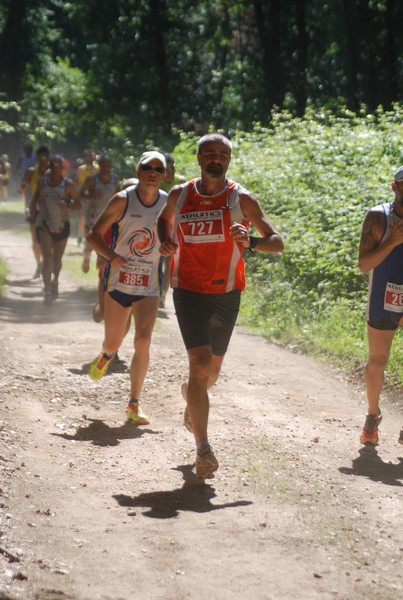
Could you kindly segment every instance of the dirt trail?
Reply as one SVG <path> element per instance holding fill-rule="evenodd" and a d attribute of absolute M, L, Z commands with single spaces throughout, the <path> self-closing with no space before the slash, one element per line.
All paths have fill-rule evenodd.
<path fill-rule="evenodd" d="M 375 450 L 361 449 L 358 440 L 366 405 L 362 389 L 351 386 L 341 374 L 302 356 L 294 355 L 237 326 L 224 365 L 222 376 L 211 395 L 210 437 L 220 463 L 216 478 L 201 486 L 193 476 L 194 447 L 192 437 L 181 425 L 183 402 L 179 392 L 187 361 L 171 304 L 160 314 L 153 339 L 151 367 L 144 391 L 144 407 L 151 419 L 150 426 L 125 425 L 124 408 L 128 391 L 127 361 L 117 366 L 101 382 L 92 382 L 87 375 L 89 362 L 100 348 L 103 327 L 92 322 L 90 315 L 95 293 L 82 292 L 62 271 L 59 298 L 51 308 L 43 306 L 39 281 L 30 280 L 34 266 L 28 239 L 4 229 L 0 232 L 0 256 L 8 261 L 10 271 L 5 298 L 0 302 L 0 445 L 0 600 L 130 600 L 134 599 L 171 600 L 296 599 L 395 600 L 403 595 L 402 569 L 403 547 L 402 522 L 403 448 L 397 444 L 403 405 L 385 401 L 380 446 Z M 128 335 L 120 352 L 127 360 L 131 357 L 132 334 Z"/>

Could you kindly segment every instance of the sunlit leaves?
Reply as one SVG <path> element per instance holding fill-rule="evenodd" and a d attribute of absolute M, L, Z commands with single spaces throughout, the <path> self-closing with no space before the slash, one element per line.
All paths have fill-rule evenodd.
<path fill-rule="evenodd" d="M 367 277 L 359 273 L 357 265 L 359 239 L 362 221 L 368 208 L 393 198 L 390 187 L 394 171 L 403 161 L 401 146 L 403 135 L 402 107 L 396 106 L 394 111 L 385 112 L 380 109 L 373 115 L 355 115 L 349 111 L 341 111 L 338 115 L 324 111 L 316 113 L 309 111 L 303 119 L 296 118 L 287 112 L 273 112 L 271 127 L 256 126 L 252 132 L 236 131 L 232 138 L 234 149 L 229 175 L 256 194 L 266 212 L 285 239 L 285 251 L 282 256 L 269 256 L 260 253 L 248 258 L 247 266 L 251 307 L 247 308 L 249 322 L 264 328 L 264 324 L 281 339 L 308 323 L 321 322 L 331 315 L 342 299 L 345 307 L 356 314 L 358 319 L 364 319 L 363 309 L 367 292 Z M 194 161 L 194 139 L 184 136 L 176 151 L 178 164 Z"/>
<path fill-rule="evenodd" d="M 73 131 L 76 120 L 86 107 L 87 99 L 87 92 L 86 77 L 78 68 L 72 67 L 68 59 L 57 58 L 54 62 L 49 60 L 40 75 L 28 72 L 26 79 L 26 93 L 22 103 L 23 111 L 23 117 L 28 125 L 27 129 L 32 132 L 53 138 L 64 139 L 66 131 Z M 22 121 L 19 128 L 24 129 Z"/>

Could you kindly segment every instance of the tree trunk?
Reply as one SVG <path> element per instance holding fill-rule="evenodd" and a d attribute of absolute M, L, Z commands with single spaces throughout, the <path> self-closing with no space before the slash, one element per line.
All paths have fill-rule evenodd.
<path fill-rule="evenodd" d="M 255 13 L 256 23 L 261 49 L 262 47 L 262 60 L 261 64 L 264 78 L 263 82 L 265 91 L 265 101 L 262 105 L 269 110 L 274 106 L 282 107 L 284 96 L 284 90 L 281 59 L 280 35 L 280 0 L 273 0 L 266 2 L 262 2 L 262 0 L 254 0 L 253 2 Z M 267 8 L 267 13 L 264 9 L 264 4 Z"/>
<path fill-rule="evenodd" d="M 306 27 L 306 19 L 305 0 L 296 0 L 296 16 L 297 32 L 296 65 L 297 69 L 296 78 L 296 88 L 295 92 L 296 100 L 296 111 L 298 116 L 303 116 L 305 112 L 307 99 L 306 84 L 307 57 L 308 49 L 308 41 Z"/>

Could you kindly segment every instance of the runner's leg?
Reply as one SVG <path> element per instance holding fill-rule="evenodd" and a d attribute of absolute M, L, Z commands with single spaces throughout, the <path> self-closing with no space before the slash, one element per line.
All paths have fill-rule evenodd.
<path fill-rule="evenodd" d="M 392 343 L 396 330 L 379 330 L 367 325 L 368 341 L 369 354 L 365 369 L 365 379 L 368 403 L 368 414 L 377 416 L 379 412 L 379 399 L 384 382 L 384 371 L 388 361 Z"/>
<path fill-rule="evenodd" d="M 52 263 L 52 239 L 49 232 L 39 229 L 37 229 L 38 238 L 41 249 L 42 258 L 43 262 L 42 267 L 42 277 L 44 288 L 45 294 L 50 294 L 51 285 Z"/>
<path fill-rule="evenodd" d="M 131 312 L 131 308 L 121 306 L 117 301 L 112 298 L 108 292 L 105 292 L 104 297 L 104 332 L 103 350 L 107 355 L 111 355 L 117 352 L 124 338 L 127 331 L 127 325 Z"/>
<path fill-rule="evenodd" d="M 131 363 L 130 369 L 131 391 L 131 398 L 138 400 L 140 399 L 145 377 L 147 373 L 149 365 L 149 351 L 151 342 L 151 338 L 157 315 L 159 303 L 159 297 L 146 297 L 132 304 L 132 312 L 134 319 L 135 332 L 134 339 L 134 354 Z"/>

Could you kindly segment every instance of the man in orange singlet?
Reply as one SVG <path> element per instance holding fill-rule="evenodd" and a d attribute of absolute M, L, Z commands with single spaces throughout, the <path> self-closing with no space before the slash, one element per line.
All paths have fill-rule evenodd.
<path fill-rule="evenodd" d="M 160 253 L 164 256 L 171 256 L 171 282 L 176 315 L 188 355 L 189 365 L 188 381 L 182 385 L 182 393 L 187 403 L 184 416 L 184 425 L 194 434 L 196 445 L 196 476 L 203 479 L 211 477 L 218 467 L 218 462 L 209 444 L 207 432 L 209 408 L 208 390 L 217 380 L 239 311 L 240 295 L 245 285 L 244 261 L 242 255 L 243 249 L 274 253 L 283 252 L 283 240 L 262 210 L 255 196 L 235 182 L 225 178 L 231 158 L 232 144 L 227 138 L 219 134 L 209 134 L 199 139 L 197 158 L 201 171 L 201 177 L 174 187 L 169 194 L 167 202 L 158 219 L 158 233 L 160 241 Z M 248 231 L 250 222 L 261 236 L 252 238 Z"/>

